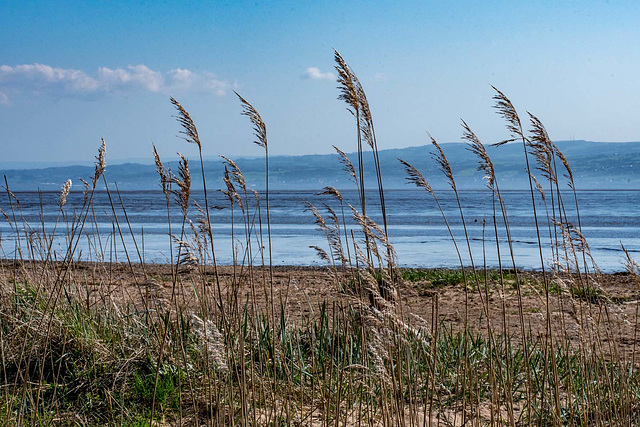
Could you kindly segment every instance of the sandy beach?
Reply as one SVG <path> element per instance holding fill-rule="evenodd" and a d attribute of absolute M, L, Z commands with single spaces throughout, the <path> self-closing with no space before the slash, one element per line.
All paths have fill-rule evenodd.
<path fill-rule="evenodd" d="M 176 281 L 176 298 L 180 307 L 197 311 L 202 300 L 209 299 L 211 307 L 215 307 L 218 296 L 218 282 L 224 304 L 233 301 L 234 290 L 241 310 L 255 299 L 258 311 L 265 310 L 271 291 L 278 311 L 282 309 L 287 322 L 292 326 L 316 319 L 323 303 L 330 309 L 351 306 L 359 301 L 356 295 L 334 279 L 329 268 L 290 266 L 273 266 L 273 290 L 269 285 L 269 269 L 225 266 L 219 266 L 217 276 L 213 268 L 181 270 Z M 482 335 L 487 333 L 487 317 L 484 302 L 488 294 L 489 320 L 494 330 L 504 333 L 503 304 L 506 312 L 506 334 L 517 341 L 521 333 L 519 306 L 514 274 L 508 270 L 503 273 L 504 293 L 497 271 L 488 272 L 486 290 L 484 272 L 478 272 L 479 290 L 469 275 L 466 296 L 463 284 L 441 284 L 442 279 L 402 279 L 391 309 L 407 323 L 432 333 L 435 325 L 457 331 L 464 330 L 465 312 L 470 330 Z M 631 357 L 634 347 L 640 346 L 640 339 L 634 339 L 634 329 L 640 293 L 635 276 L 621 272 L 590 276 L 592 290 L 585 294 L 568 288 L 570 277 L 559 275 L 551 276 L 549 297 L 552 333 L 576 350 L 581 345 L 597 341 L 605 354 Z M 85 300 L 89 306 L 102 305 L 124 311 L 128 309 L 163 311 L 172 309 L 170 302 L 173 289 L 171 266 L 156 264 L 77 263 L 69 270 L 69 279 L 75 283 L 70 291 L 76 292 L 79 300 Z M 544 280 L 540 272 L 521 271 L 518 275 L 521 285 L 522 308 L 526 331 L 543 340 L 546 332 L 546 313 Z M 14 283 L 37 283 L 42 274 L 54 274 L 50 264 L 45 272 L 43 262 L 19 262 L 3 261 L 0 265 L 0 280 L 4 293 L 12 292 Z M 400 270 L 436 274 L 452 282 L 461 275 L 455 270 Z"/>

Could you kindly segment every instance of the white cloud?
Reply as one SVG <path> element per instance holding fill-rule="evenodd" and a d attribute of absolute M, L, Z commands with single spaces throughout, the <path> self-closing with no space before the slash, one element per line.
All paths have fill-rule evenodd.
<path fill-rule="evenodd" d="M 218 79 L 216 75 L 210 72 L 196 73 L 186 69 L 178 69 L 180 68 L 171 70 L 167 73 L 168 79 L 166 86 L 167 87 L 173 90 L 186 90 L 195 89 L 213 93 L 219 96 L 224 96 L 231 87 L 232 85 L 226 81 Z"/>
<path fill-rule="evenodd" d="M 194 73 L 187 69 L 178 68 L 171 70 L 167 73 L 169 79 L 174 87 L 180 87 L 186 89 L 190 88 L 193 83 L 195 77 Z"/>
<path fill-rule="evenodd" d="M 13 66 L 0 65 L 0 104 L 8 105 L 10 101 L 7 93 L 18 93 L 27 91 L 36 92 L 47 92 L 78 95 L 100 92 L 116 92 L 124 90 L 137 90 L 166 94 L 184 91 L 197 91 L 214 93 L 219 96 L 224 96 L 232 85 L 228 82 L 217 78 L 213 73 L 207 72 L 198 73 L 185 69 L 177 68 L 164 73 L 153 70 L 145 65 L 130 65 L 125 68 L 115 68 L 101 67 L 94 77 L 81 70 L 57 68 L 41 64 L 25 64 Z"/>
<path fill-rule="evenodd" d="M 26 64 L 13 67 L 6 65 L 0 66 L 0 85 L 12 87 L 25 85 L 29 85 L 36 89 L 40 89 L 50 86 L 59 86 L 67 90 L 77 92 L 90 92 L 98 89 L 99 84 L 96 80 L 80 70 L 55 68 L 50 66 L 36 63 L 37 64 Z"/>
<path fill-rule="evenodd" d="M 161 92 L 164 87 L 164 76 L 159 72 L 154 71 L 144 65 L 137 65 L 135 66 L 128 66 L 126 70 L 121 68 L 113 69 L 103 67 L 98 70 L 98 79 L 105 89 L 116 89 L 128 87 L 135 88 L 140 88 L 152 92 Z"/>
<path fill-rule="evenodd" d="M 315 67 L 309 67 L 304 71 L 303 77 L 314 80 L 322 80 L 335 81 L 336 77 L 333 73 L 329 72 L 323 73 L 319 68 Z"/>
<path fill-rule="evenodd" d="M 231 86 L 228 82 L 220 80 L 216 78 L 215 74 L 209 72 L 205 72 L 202 76 L 204 80 L 203 84 L 206 89 L 214 93 L 219 96 L 225 95 L 227 91 Z"/>
<path fill-rule="evenodd" d="M 387 77 L 385 73 L 377 72 L 379 73 L 374 74 L 372 78 L 373 81 L 378 82 L 386 81 L 387 79 Z"/>

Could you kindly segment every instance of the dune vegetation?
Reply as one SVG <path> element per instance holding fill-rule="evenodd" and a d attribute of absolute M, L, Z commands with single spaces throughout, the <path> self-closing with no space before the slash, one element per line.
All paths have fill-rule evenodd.
<path fill-rule="evenodd" d="M 449 231 L 460 266 L 457 270 L 400 269 L 389 238 L 382 173 L 372 112 L 360 81 L 339 53 L 335 52 L 339 97 L 354 117 L 357 158 L 351 159 L 336 146 L 343 168 L 359 195 L 357 205 L 347 204 L 336 187 L 319 189 L 327 203 L 305 206 L 327 244 L 313 247 L 327 267 L 295 271 L 272 266 L 269 182 L 269 147 L 266 125 L 252 103 L 237 95 L 266 165 L 265 192 L 252 191 L 234 160 L 225 157 L 224 191 L 229 209 L 243 225 L 232 229 L 234 265 L 218 265 L 210 211 L 200 136 L 188 111 L 172 97 L 181 134 L 196 161 L 180 154 L 178 170 L 169 170 L 154 148 L 155 162 L 168 216 L 179 211 L 182 223 L 167 221 L 171 265 L 144 263 L 144 250 L 128 223 L 127 212 L 117 189 L 108 187 L 105 141 L 99 148 L 94 175 L 85 182 L 83 207 L 70 212 L 64 205 L 72 183 L 63 185 L 55 224 L 27 223 L 21 214 L 20 198 L 5 181 L 4 219 L 10 226 L 12 239 L 0 239 L 0 356 L 1 360 L 0 421 L 8 425 L 319 425 L 429 426 L 433 425 L 636 425 L 640 414 L 640 380 L 637 357 L 640 268 L 627 252 L 624 286 L 610 287 L 614 276 L 602 274 L 592 258 L 582 228 L 576 186 L 569 163 L 534 114 L 521 117 L 505 94 L 495 89 L 495 111 L 506 121 L 506 137 L 502 143 L 522 144 L 522 165 L 530 176 L 531 212 L 536 228 L 541 267 L 536 272 L 519 270 L 512 242 L 509 218 L 490 156 L 478 136 L 462 121 L 463 137 L 476 158 L 494 207 L 485 224 L 483 247 L 500 255 L 498 268 L 487 268 L 484 254 L 472 253 L 467 230 L 456 234 L 442 208 L 442 224 Z M 109 261 L 108 249 L 95 227 L 94 195 L 103 184 L 112 202 L 114 237 L 133 239 L 124 262 Z M 435 160 L 458 202 L 459 220 L 466 222 L 453 171 L 442 147 L 430 136 Z M 400 159 L 409 181 L 440 206 L 437 192 L 409 159 Z M 372 156 L 377 185 L 377 200 L 372 204 L 364 180 L 364 156 Z M 194 162 L 203 179 L 204 199 L 200 205 L 191 198 L 191 169 Z M 79 241 L 90 241 L 94 251 L 78 262 Z M 66 250 L 58 252 L 52 242 L 63 235 Z M 380 209 L 379 224 L 371 220 L 372 209 Z"/>

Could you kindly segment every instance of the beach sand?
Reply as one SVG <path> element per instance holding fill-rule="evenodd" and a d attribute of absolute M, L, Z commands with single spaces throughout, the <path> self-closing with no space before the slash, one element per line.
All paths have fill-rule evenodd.
<path fill-rule="evenodd" d="M 590 276 L 595 282 L 588 286 L 599 289 L 597 298 L 590 300 L 557 284 L 570 281 L 568 277 L 556 276 L 550 284 L 549 307 L 547 311 L 543 279 L 540 272 L 519 272 L 521 284 L 522 312 L 526 333 L 543 340 L 546 335 L 547 313 L 551 316 L 551 333 L 575 349 L 597 342 L 605 354 L 630 358 L 635 347 L 640 348 L 640 341 L 634 335 L 637 307 L 640 302 L 640 292 L 634 276 L 624 273 Z M 179 273 L 175 290 L 178 304 L 196 312 L 202 307 L 202 301 L 208 301 L 214 311 L 219 294 L 227 305 L 236 291 L 237 307 L 250 309 L 253 294 L 258 311 L 268 311 L 266 295 L 272 292 L 277 315 L 283 311 L 287 323 L 292 326 L 317 317 L 322 304 L 327 304 L 327 310 L 340 309 L 355 304 L 374 311 L 367 301 L 341 289 L 332 277 L 328 268 L 279 266 L 273 268 L 273 290 L 269 285 L 269 269 L 219 266 L 217 276 L 211 267 L 204 272 L 195 269 Z M 512 274 L 504 282 L 504 294 L 498 280 L 490 280 L 485 293 L 483 274 L 479 273 L 481 293 L 472 280 L 466 294 L 463 285 L 434 286 L 431 282 L 402 280 L 392 310 L 407 323 L 434 333 L 434 310 L 437 315 L 437 327 L 458 331 L 464 329 L 465 314 L 471 331 L 486 336 L 487 316 L 483 301 L 488 297 L 488 315 L 494 331 L 505 332 L 517 341 L 522 334 L 518 294 Z M 164 311 L 172 309 L 171 299 L 173 284 L 170 266 L 154 264 L 76 263 L 69 271 L 70 284 L 67 289 L 88 305 L 110 307 L 120 310 L 151 310 Z M 15 262 L 5 261 L 0 264 L 0 281 L 4 293 L 12 292 L 15 283 L 32 283 L 55 283 L 55 271 L 50 264 L 46 270 L 42 262 Z"/>

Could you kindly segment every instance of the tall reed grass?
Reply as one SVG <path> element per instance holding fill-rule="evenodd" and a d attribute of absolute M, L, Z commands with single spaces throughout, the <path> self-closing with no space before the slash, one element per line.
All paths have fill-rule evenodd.
<path fill-rule="evenodd" d="M 380 160 L 371 110 L 363 86 L 342 56 L 335 50 L 339 96 L 354 117 L 357 157 L 355 166 L 343 150 L 334 147 L 358 194 L 358 205 L 349 204 L 338 189 L 329 186 L 319 191 L 327 202 L 317 205 L 305 203 L 327 245 L 312 247 L 328 266 L 320 274 L 341 298 L 310 303 L 306 315 L 290 316 L 289 292 L 305 292 L 275 276 L 272 257 L 267 128 L 256 107 L 236 93 L 265 157 L 265 193 L 251 191 L 238 165 L 226 156 L 222 183 L 231 216 L 232 266 L 218 265 L 202 149 L 197 127 L 185 107 L 172 97 L 181 136 L 196 150 L 204 191 L 203 205 L 192 199 L 189 156 L 180 154 L 177 171 L 172 171 L 152 148 L 167 212 L 169 264 L 146 264 L 143 244 L 131 227 L 126 207 L 117 187 L 108 188 L 105 141 L 99 147 L 94 176 L 84 183 L 84 202 L 78 211 L 65 207 L 72 181 L 63 184 L 54 225 L 27 223 L 21 211 L 20 198 L 4 180 L 8 210 L 2 212 L 16 240 L 0 242 L 4 259 L 0 264 L 0 356 L 2 363 L 0 422 L 9 425 L 368 425 L 397 426 L 470 425 L 636 425 L 640 412 L 640 385 L 637 362 L 638 301 L 633 326 L 631 354 L 621 351 L 617 323 L 601 285 L 605 279 L 592 259 L 582 228 L 576 186 L 568 160 L 551 140 L 540 120 L 530 114 L 528 133 L 511 101 L 496 88 L 496 110 L 505 120 L 509 135 L 502 143 L 521 142 L 530 189 L 532 216 L 535 222 L 541 272 L 526 274 L 518 269 L 507 209 L 489 153 L 480 139 L 463 121 L 463 137 L 476 157 L 492 202 L 483 247 L 498 253 L 498 270 L 487 269 L 485 254 L 472 253 L 461 196 L 444 149 L 429 135 L 434 158 L 455 196 L 462 232 L 453 227 L 428 179 L 406 159 L 407 180 L 434 199 L 454 246 L 460 271 L 416 271 L 399 269 L 389 233 Z M 112 234 L 101 236 L 93 200 L 101 178 L 112 207 Z M 440 312 L 447 294 L 437 285 L 464 294 L 463 321 L 455 328 Z M 366 202 L 364 156 L 373 157 L 382 226 L 369 216 L 376 205 Z M 540 294 L 540 327 L 533 325 L 522 295 Z M 430 318 L 415 316 L 405 302 L 418 297 L 429 307 Z M 627 270 L 640 285 L 640 268 L 625 249 Z M 95 249 L 80 263 L 77 251 L 82 238 Z M 415 295 L 415 282 L 432 285 L 428 293 Z M 126 263 L 114 260 L 118 243 L 125 249 Z M 62 253 L 52 243 L 62 236 L 66 243 Z M 472 301 L 479 301 L 481 313 L 470 314 Z M 566 205 L 564 187 L 569 186 L 573 200 Z M 179 226 L 172 226 L 174 211 L 180 214 Z M 579 329 L 569 334 L 569 321 Z M 127 247 L 125 237 L 132 239 L 134 247 Z"/>

